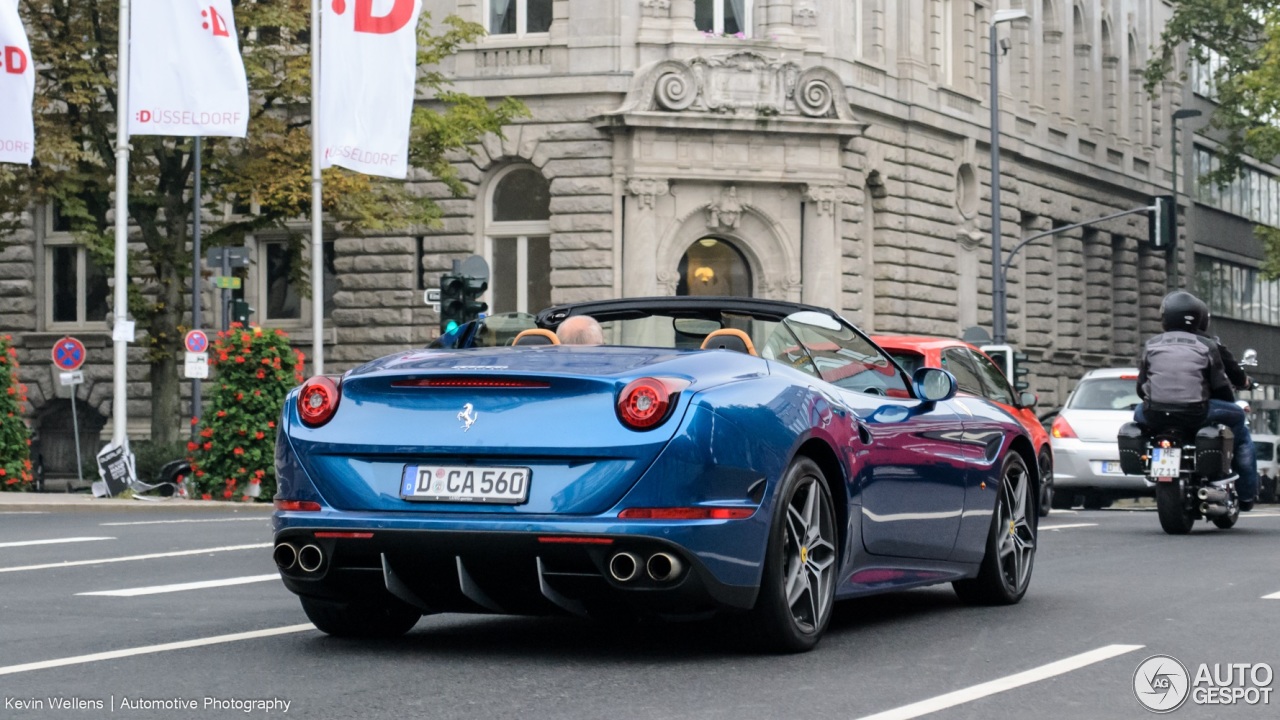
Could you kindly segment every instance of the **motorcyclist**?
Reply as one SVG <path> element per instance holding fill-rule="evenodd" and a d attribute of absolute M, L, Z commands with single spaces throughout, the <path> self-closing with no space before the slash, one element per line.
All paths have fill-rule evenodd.
<path fill-rule="evenodd" d="M 1149 427 L 1178 426 L 1192 428 L 1212 423 L 1225 425 L 1233 431 L 1235 445 L 1233 467 L 1238 476 L 1236 486 L 1242 512 L 1252 510 L 1258 486 L 1255 453 L 1243 410 L 1234 402 L 1233 379 L 1242 387 L 1249 386 L 1249 380 L 1229 352 L 1214 339 L 1203 334 L 1208 329 L 1209 313 L 1207 305 L 1187 291 L 1175 291 L 1165 296 L 1160 309 L 1164 332 L 1147 341 L 1139 361 L 1138 393 L 1144 402 L 1135 409 L 1134 418 L 1137 423 Z M 1228 358 L 1233 368 L 1227 372 Z"/>

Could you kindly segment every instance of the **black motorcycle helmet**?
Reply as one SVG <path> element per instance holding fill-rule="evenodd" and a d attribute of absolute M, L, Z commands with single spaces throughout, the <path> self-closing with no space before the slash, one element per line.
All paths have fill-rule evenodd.
<path fill-rule="evenodd" d="M 1209 310 L 1205 303 L 1189 292 L 1179 290 L 1167 294 L 1162 301 L 1160 308 L 1163 329 L 1167 332 L 1172 331 L 1198 332 L 1207 329 L 1209 318 Z"/>

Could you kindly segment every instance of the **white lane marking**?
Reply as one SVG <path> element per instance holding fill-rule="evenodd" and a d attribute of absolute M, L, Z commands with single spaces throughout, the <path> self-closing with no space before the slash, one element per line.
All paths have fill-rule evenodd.
<path fill-rule="evenodd" d="M 1280 600 L 1280 592 L 1276 592 L 1265 596 L 1261 599 L 1271 599 Z"/>
<path fill-rule="evenodd" d="M 247 576 L 243 577 L 146 587 L 128 589 L 77 593 L 78 596 L 96 596 L 129 597 L 229 586 L 240 585 L 280 579 L 278 572 L 267 575 Z"/>
<path fill-rule="evenodd" d="M 922 701 L 861 718 L 860 720 L 907 720 L 1053 677 L 1105 660 L 1141 649 L 1144 645 L 1110 645 L 991 681 L 941 695 Z"/>
<path fill-rule="evenodd" d="M 50 514 L 45 511 L 0 511 L 0 515 L 35 515 Z"/>
<path fill-rule="evenodd" d="M 1097 523 L 1073 523 L 1073 524 L 1051 525 L 1053 526 L 1043 525 L 1038 526 L 1038 530 L 1059 530 L 1073 528 L 1097 526 Z"/>
<path fill-rule="evenodd" d="M 230 634 L 163 644 L 125 649 L 30 663 L 0 667 L 0 675 L 4 675 L 115 659 L 240 641 L 314 630 L 314 626 L 309 623 L 269 629 Z"/>
<path fill-rule="evenodd" d="M 36 565 L 9 567 L 0 567 L 0 573 L 59 568 L 151 559 L 197 555 L 217 552 L 267 548 L 272 547 L 271 542 L 245 545 L 229 546 L 163 553 L 159 553 L 92 560 L 69 561 Z"/>
<path fill-rule="evenodd" d="M 115 540 L 115 537 L 71 537 L 69 538 L 61 538 L 0 543 L 0 548 L 22 547 L 29 546 L 57 544 L 86 542 L 108 540 Z"/>
<path fill-rule="evenodd" d="M 233 518 L 211 519 L 169 520 L 120 522 L 99 523 L 102 526 L 127 526 L 140 525 L 204 523 L 223 522 L 246 521 L 270 523 L 269 517 L 258 517 L 256 518 Z"/>

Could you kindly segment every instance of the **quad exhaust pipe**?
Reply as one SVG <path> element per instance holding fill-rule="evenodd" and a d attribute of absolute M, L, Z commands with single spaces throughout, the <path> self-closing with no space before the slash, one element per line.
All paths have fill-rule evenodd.
<path fill-rule="evenodd" d="M 279 569 L 286 571 L 291 569 L 296 565 L 298 558 L 298 552 L 295 546 L 289 543 L 281 543 L 276 546 L 273 552 L 273 558 Z"/>
<path fill-rule="evenodd" d="M 323 553 L 317 545 L 309 544 L 298 550 L 298 564 L 299 568 L 308 573 L 316 572 L 321 566 L 323 562 Z"/>
<path fill-rule="evenodd" d="M 608 568 L 611 576 L 615 581 L 623 583 L 628 582 L 637 577 L 640 569 L 640 560 L 633 554 L 626 552 L 620 552 L 613 555 L 609 561 Z"/>
<path fill-rule="evenodd" d="M 659 552 L 650 556 L 646 565 L 646 571 L 650 578 L 658 582 L 664 582 L 678 576 L 682 569 L 682 564 L 679 559 L 672 555 L 664 552 Z"/>

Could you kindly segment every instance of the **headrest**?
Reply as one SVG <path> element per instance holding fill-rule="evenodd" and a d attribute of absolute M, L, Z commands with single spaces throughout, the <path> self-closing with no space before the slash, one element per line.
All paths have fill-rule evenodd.
<path fill-rule="evenodd" d="M 559 345 L 560 341 L 554 333 L 548 330 L 540 328 L 534 328 L 521 331 L 515 338 L 512 344 L 517 346 L 524 345 Z"/>
<path fill-rule="evenodd" d="M 721 328 L 709 334 L 704 340 L 701 346 L 702 349 L 726 349 L 744 353 L 755 356 L 757 353 L 749 336 L 741 330 L 729 328 Z"/>

